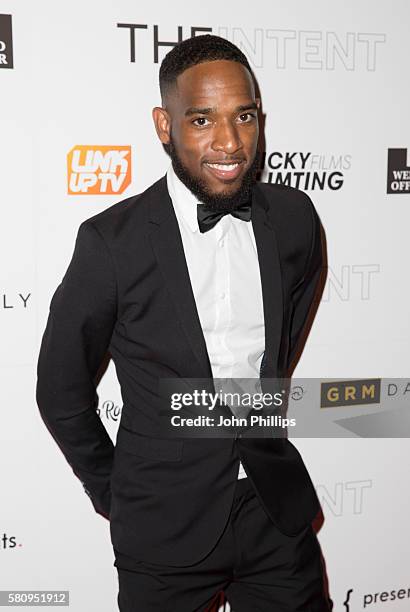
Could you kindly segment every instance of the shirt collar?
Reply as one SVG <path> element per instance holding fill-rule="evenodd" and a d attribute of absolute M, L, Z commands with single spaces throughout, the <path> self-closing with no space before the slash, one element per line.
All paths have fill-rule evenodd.
<path fill-rule="evenodd" d="M 199 231 L 197 216 L 197 208 L 198 200 L 194 194 L 188 189 L 175 173 L 175 172 L 171 163 L 166 174 L 168 191 L 172 201 L 176 214 L 185 221 L 193 233 L 194 232 Z"/>

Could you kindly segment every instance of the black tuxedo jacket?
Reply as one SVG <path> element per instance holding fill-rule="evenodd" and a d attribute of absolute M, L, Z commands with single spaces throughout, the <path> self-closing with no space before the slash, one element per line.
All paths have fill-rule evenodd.
<path fill-rule="evenodd" d="M 241 459 L 262 503 L 277 527 L 286 534 L 297 534 L 310 523 L 320 508 L 314 488 L 298 451 L 288 440 L 269 438 L 168 439 L 162 435 L 158 414 L 162 406 L 157 383 L 162 377 L 212 378 L 210 363 L 190 281 L 178 225 L 164 176 L 141 194 L 118 203 L 81 223 L 70 265 L 53 296 L 38 359 L 36 398 L 43 419 L 92 501 L 96 511 L 109 518 L 113 550 L 137 560 L 183 566 L 196 562 L 209 552 L 224 528 L 229 514 Z M 260 267 L 265 325 L 265 348 L 260 377 L 284 377 L 296 351 L 316 290 L 322 266 L 322 254 L 319 218 L 308 196 L 294 188 L 258 183 L 253 188 L 252 220 Z M 96 376 L 107 349 L 113 358 L 122 393 L 123 407 L 115 448 L 96 411 Z"/>

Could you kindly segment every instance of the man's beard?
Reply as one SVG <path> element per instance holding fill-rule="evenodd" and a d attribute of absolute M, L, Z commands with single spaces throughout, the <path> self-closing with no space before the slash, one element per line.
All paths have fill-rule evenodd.
<path fill-rule="evenodd" d="M 190 172 L 182 163 L 171 140 L 165 148 L 171 159 L 174 171 L 177 176 L 198 200 L 200 202 L 208 206 L 211 210 L 218 211 L 231 211 L 237 208 L 245 202 L 250 202 L 251 196 L 252 188 L 256 181 L 256 176 L 260 166 L 261 155 L 259 151 L 256 152 L 253 162 L 244 175 L 241 184 L 237 190 L 232 193 L 227 192 L 215 193 L 211 192 L 204 180 L 193 175 Z"/>

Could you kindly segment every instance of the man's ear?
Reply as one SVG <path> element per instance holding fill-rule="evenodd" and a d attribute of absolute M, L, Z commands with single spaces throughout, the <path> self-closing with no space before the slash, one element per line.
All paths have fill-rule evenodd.
<path fill-rule="evenodd" d="M 156 131 L 160 140 L 162 144 L 169 144 L 170 142 L 171 119 L 169 114 L 165 108 L 159 107 L 154 107 L 152 111 L 152 115 L 155 126 Z"/>

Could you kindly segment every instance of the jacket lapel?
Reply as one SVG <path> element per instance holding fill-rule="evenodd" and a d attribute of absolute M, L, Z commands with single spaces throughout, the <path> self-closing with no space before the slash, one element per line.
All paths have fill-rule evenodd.
<path fill-rule="evenodd" d="M 276 232 L 268 213 L 269 203 L 263 194 L 260 185 L 256 184 L 253 191 L 252 214 L 252 222 L 257 248 L 262 288 L 265 329 L 265 353 L 261 367 L 261 377 L 276 377 L 282 331 L 283 317 L 283 302 L 282 279 L 279 250 Z"/>
<path fill-rule="evenodd" d="M 191 284 L 178 223 L 166 183 L 166 175 L 159 180 L 155 199 L 150 203 L 148 216 L 149 236 L 152 247 L 187 340 L 200 366 L 198 377 L 212 378 L 212 371 L 205 341 Z M 278 359 L 281 335 L 283 314 L 282 283 L 278 247 L 274 229 L 268 215 L 269 205 L 257 184 L 253 190 L 252 221 L 259 262 L 262 289 L 265 326 L 265 352 L 261 369 L 261 376 L 270 377 L 276 376 L 276 367 Z"/>
<path fill-rule="evenodd" d="M 160 269 L 172 300 L 179 317 L 179 321 L 200 367 L 198 378 L 212 378 L 212 370 L 191 284 L 178 223 L 167 187 L 166 176 L 160 180 L 159 185 L 158 197 L 151 203 L 149 211 L 150 239 Z"/>

